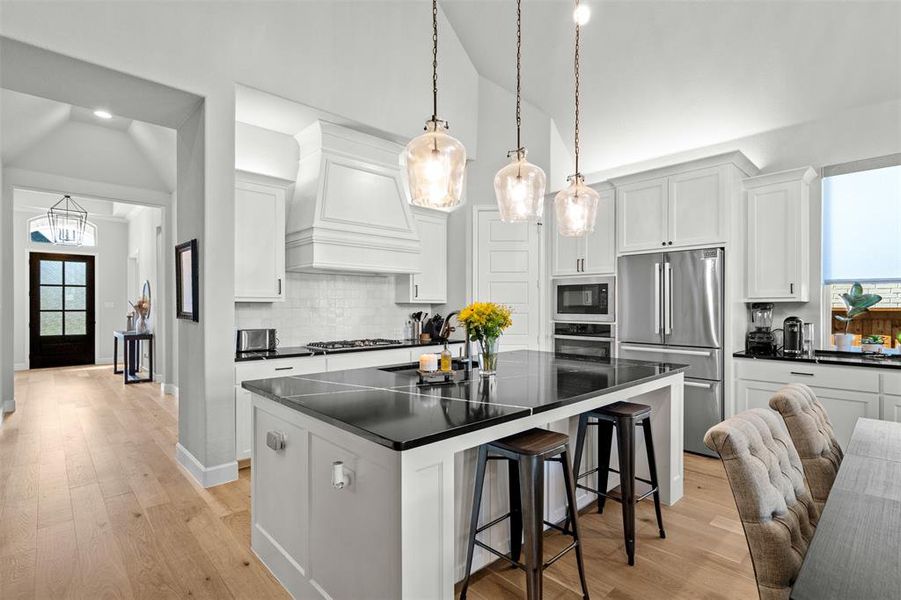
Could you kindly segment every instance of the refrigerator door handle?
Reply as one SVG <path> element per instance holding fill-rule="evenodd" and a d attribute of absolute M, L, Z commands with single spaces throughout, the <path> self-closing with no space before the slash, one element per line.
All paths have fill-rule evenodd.
<path fill-rule="evenodd" d="M 667 262 L 664 266 L 664 334 L 668 335 L 672 333 L 672 269 L 671 264 Z"/>
<path fill-rule="evenodd" d="M 661 263 L 658 262 L 654 264 L 654 323 L 654 333 L 659 335 L 660 331 L 660 287 Z"/>
<path fill-rule="evenodd" d="M 694 387 L 706 389 L 711 389 L 712 384 L 708 383 L 704 383 L 688 381 L 684 381 L 684 386 L 690 387 Z"/>
<path fill-rule="evenodd" d="M 711 355 L 711 351 L 700 350 L 678 349 L 671 347 L 646 347 L 621 344 L 619 349 L 623 350 L 652 353 L 665 353 L 690 356 L 701 356 L 708 357 Z"/>

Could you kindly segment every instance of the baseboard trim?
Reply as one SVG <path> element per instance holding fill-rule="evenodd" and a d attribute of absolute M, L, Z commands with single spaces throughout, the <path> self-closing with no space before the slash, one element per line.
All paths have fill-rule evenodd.
<path fill-rule="evenodd" d="M 13 400 L 7 400 L 2 403 L 2 413 L 7 414 L 5 413 L 10 413 L 15 412 L 16 408 L 16 402 L 13 398 Z"/>
<path fill-rule="evenodd" d="M 207 488 L 227 483 L 238 479 L 238 464 L 236 460 L 211 467 L 206 467 L 201 463 L 185 448 L 180 443 L 176 443 L 176 457 L 177 461 L 202 487 Z"/>
<path fill-rule="evenodd" d="M 28 370 L 28 364 L 23 362 L 24 363 L 15 363 L 14 366 L 14 371 L 21 371 Z"/>
<path fill-rule="evenodd" d="M 168 394 L 173 395 L 178 400 L 178 388 L 176 385 L 169 383 L 161 383 L 160 391 L 162 396 Z"/>

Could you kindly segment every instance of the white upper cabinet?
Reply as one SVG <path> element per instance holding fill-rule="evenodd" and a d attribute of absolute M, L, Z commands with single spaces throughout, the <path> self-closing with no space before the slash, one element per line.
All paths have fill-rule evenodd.
<path fill-rule="evenodd" d="M 426 209 L 414 208 L 413 214 L 421 243 L 419 271 L 413 275 L 397 275 L 397 291 L 396 302 L 403 303 L 444 304 L 447 298 L 447 213 Z"/>
<path fill-rule="evenodd" d="M 600 196 L 594 232 L 582 237 L 572 237 L 562 236 L 554 229 L 552 233 L 554 250 L 553 276 L 565 276 L 587 274 L 612 274 L 615 270 L 615 191 L 608 185 L 594 185 Z"/>
<path fill-rule="evenodd" d="M 806 302 L 809 298 L 809 246 L 810 242 L 809 205 L 809 184 L 817 174 L 811 167 L 798 169 L 744 179 L 746 210 L 746 276 L 745 297 L 747 301 L 779 301 Z"/>
<path fill-rule="evenodd" d="M 618 246 L 620 252 L 628 252 L 655 249 L 666 245 L 666 238 L 668 234 L 667 221 L 667 194 L 668 182 L 666 177 L 621 185 L 617 187 Z"/>
<path fill-rule="evenodd" d="M 727 239 L 726 197 L 728 193 L 724 183 L 726 179 L 722 166 L 685 172 L 669 177 L 668 184 L 667 220 L 668 224 L 667 245 L 678 246 L 723 242 Z"/>
<path fill-rule="evenodd" d="M 236 175 L 235 188 L 235 301 L 246 302 L 271 302 L 284 300 L 285 262 L 285 211 L 286 189 L 291 182 L 238 171 Z"/>

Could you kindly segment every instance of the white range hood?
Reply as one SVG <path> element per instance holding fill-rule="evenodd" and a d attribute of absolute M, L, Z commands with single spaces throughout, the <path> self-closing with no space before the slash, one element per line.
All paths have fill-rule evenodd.
<path fill-rule="evenodd" d="M 375 274 L 412 273 L 419 271 L 420 242 L 412 213 L 405 194 L 399 161 L 402 145 L 325 121 L 318 121 L 295 136 L 300 148 L 300 158 L 294 196 L 288 207 L 286 223 L 286 267 L 288 271 L 313 272 L 346 272 Z"/>

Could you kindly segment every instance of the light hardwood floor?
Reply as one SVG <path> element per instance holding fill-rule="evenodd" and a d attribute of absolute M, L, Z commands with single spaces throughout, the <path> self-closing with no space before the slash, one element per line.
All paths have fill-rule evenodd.
<path fill-rule="evenodd" d="M 249 550 L 250 471 L 242 469 L 239 481 L 205 490 L 196 485 L 173 460 L 177 436 L 177 401 L 152 384 L 124 386 L 109 366 L 31 371 L 16 374 L 17 411 L 0 426 L 0 599 L 111 598 L 239 598 L 258 599 L 289 597 Z M 752 567 L 734 505 L 720 462 L 687 455 L 686 460 L 686 498 L 664 512 L 667 540 L 656 539 L 652 505 L 645 503 L 640 507 L 636 567 L 625 565 L 619 508 L 614 503 L 602 516 L 590 511 L 581 519 L 591 597 L 596 599 L 655 598 L 756 598 Z M 518 572 L 497 564 L 477 575 L 468 595 L 475 600 L 524 598 L 524 581 Z M 546 599 L 580 598 L 574 560 L 570 555 L 549 569 L 545 577 Z M 564 541 L 560 535 L 548 535 L 545 544 L 549 554 L 562 548 Z"/>

